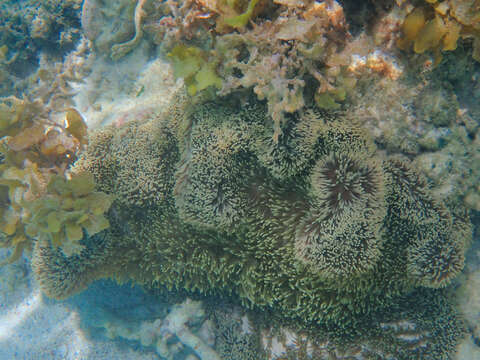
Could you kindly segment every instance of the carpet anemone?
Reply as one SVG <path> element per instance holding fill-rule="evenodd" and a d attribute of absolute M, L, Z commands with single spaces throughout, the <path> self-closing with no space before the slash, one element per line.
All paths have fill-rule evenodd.
<path fill-rule="evenodd" d="M 310 194 L 311 201 L 310 210 L 307 215 L 302 218 L 296 232 L 295 245 L 297 258 L 328 278 L 340 276 L 349 276 L 365 272 L 373 268 L 381 252 L 382 234 L 381 227 L 386 211 L 383 186 L 383 173 L 379 159 L 367 157 L 365 153 L 338 153 L 334 152 L 317 162 L 310 176 L 311 183 Z"/>

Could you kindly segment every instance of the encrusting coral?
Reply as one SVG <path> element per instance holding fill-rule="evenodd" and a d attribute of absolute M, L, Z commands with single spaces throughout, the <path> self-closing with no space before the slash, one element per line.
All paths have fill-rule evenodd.
<path fill-rule="evenodd" d="M 432 196 L 422 176 L 413 170 L 408 160 L 381 155 L 365 133 L 340 119 L 322 118 L 321 112 L 313 110 L 297 114 L 297 129 L 315 129 L 298 137 L 294 148 L 312 149 L 305 166 L 287 176 L 274 176 L 256 157 L 263 137 L 254 135 L 268 132 L 267 109 L 254 101 L 246 107 L 234 102 L 188 105 L 183 110 L 180 99 L 162 116 L 141 124 L 125 124 L 113 132 L 114 128 L 102 129 L 93 134 L 88 149 L 72 171 L 92 171 L 99 189 L 117 196 L 108 215 L 111 227 L 102 233 L 81 241 L 94 244 L 69 257 L 41 242 L 34 254 L 34 269 L 45 292 L 55 297 L 64 297 L 78 292 L 92 280 L 103 277 L 113 277 L 123 281 L 128 279 L 150 286 L 162 286 L 207 294 L 234 294 L 244 305 L 273 310 L 283 319 L 323 329 L 332 336 L 352 336 L 365 321 L 381 322 L 390 307 L 395 307 L 400 296 L 406 296 L 416 288 L 446 286 L 463 267 L 463 254 L 469 243 L 470 228 L 461 211 L 452 211 Z M 117 151 L 123 147 L 131 150 L 139 133 L 144 141 L 142 148 L 150 149 L 142 158 L 156 159 L 156 172 L 139 172 L 140 177 L 122 176 L 122 164 L 137 164 L 128 151 Z M 460 331 L 453 324 L 450 341 L 429 339 L 421 351 L 427 359 L 447 357 Z M 164 186 L 161 201 L 133 202 L 128 200 L 133 191 L 144 192 L 143 184 L 154 183 L 151 179 Z M 79 281 L 80 286 L 61 285 L 53 279 L 68 279 L 68 283 Z M 437 320 L 456 316 L 450 309 Z M 436 324 L 425 331 L 440 331 Z M 402 347 L 390 351 L 399 355 Z M 116 189 L 129 189 L 124 195 Z M 148 129 L 144 136 L 137 129 Z M 367 339 L 374 333 L 365 330 Z"/>

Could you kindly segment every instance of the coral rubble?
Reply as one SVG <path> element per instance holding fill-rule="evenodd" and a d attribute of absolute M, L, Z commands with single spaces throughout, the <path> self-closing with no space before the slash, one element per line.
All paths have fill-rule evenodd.
<path fill-rule="evenodd" d="M 113 338 L 121 338 L 133 341 L 137 341 L 146 347 L 154 347 L 157 354 L 166 359 L 172 359 L 181 357 L 190 360 L 222 360 L 213 348 L 212 338 L 207 335 L 213 333 L 212 324 L 206 317 L 202 302 L 192 300 L 187 298 L 183 303 L 173 305 L 165 317 L 159 317 L 153 320 L 133 323 L 114 318 L 105 320 L 100 326 L 105 329 L 106 337 Z"/>

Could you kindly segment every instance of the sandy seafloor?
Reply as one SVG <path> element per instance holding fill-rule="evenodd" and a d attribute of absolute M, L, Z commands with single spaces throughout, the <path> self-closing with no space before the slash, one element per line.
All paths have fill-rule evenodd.
<path fill-rule="evenodd" d="M 78 360 L 113 359 L 132 359 L 139 360 L 162 359 L 156 352 L 153 346 L 141 346 L 139 341 L 124 339 L 129 336 L 107 335 L 105 329 L 118 319 L 124 324 L 153 320 L 160 317 L 160 312 L 165 313 L 165 307 L 157 297 L 148 295 L 140 288 L 127 284 L 121 286 L 110 280 L 98 281 L 80 294 L 64 301 L 53 300 L 43 295 L 33 277 L 27 252 L 18 262 L 0 267 L 0 360 L 26 359 L 37 360 L 73 359 Z M 176 87 L 183 86 L 181 82 L 175 82 L 169 65 L 159 59 L 147 63 L 147 56 L 141 47 L 123 61 L 113 67 L 102 60 L 95 61 L 94 70 L 76 90 L 75 105 L 81 111 L 88 123 L 89 128 L 100 127 L 117 121 L 122 122 L 129 121 L 133 118 L 153 116 L 167 105 Z M 98 107 L 94 111 L 89 105 L 88 98 L 98 92 L 102 93 L 97 99 Z M 0 249 L 0 262 L 9 256 L 8 250 Z M 139 89 L 149 96 L 143 96 L 141 100 L 134 96 Z M 107 86 L 102 79 L 108 79 Z M 125 330 L 122 324 L 120 332 Z"/>
<path fill-rule="evenodd" d="M 107 280 L 94 283 L 86 291 L 65 301 L 54 301 L 41 294 L 32 274 L 27 254 L 15 263 L 0 268 L 0 360 L 20 359 L 37 360 L 73 359 L 80 360 L 128 359 L 139 360 L 162 359 L 152 346 L 142 346 L 138 340 L 127 340 L 123 337 L 108 338 L 102 328 L 102 324 L 115 318 L 116 314 L 121 314 L 126 322 L 156 318 L 162 310 L 157 298 L 146 294 L 138 287 L 132 288 L 129 284 L 121 286 Z M 77 90 L 76 107 L 85 117 L 90 127 L 98 127 L 109 123 L 129 121 L 134 117 L 148 117 L 160 112 L 169 102 L 173 89 L 183 84 L 174 81 L 169 65 L 158 58 L 150 63 L 140 47 L 113 67 L 97 59 L 93 67 L 94 71 Z M 460 306 L 464 312 L 469 326 L 475 329 L 476 334 L 480 336 L 480 251 L 479 222 L 476 218 L 476 237 L 468 254 L 464 273 L 459 280 L 463 283 L 458 289 Z M 459 347 L 456 360 L 480 359 L 480 348 L 469 334 Z M 93 92 L 102 94 L 96 99 L 97 109 L 92 109 L 87 103 Z M 9 252 L 0 248 L 0 260 L 5 259 Z M 140 99 L 134 96 L 140 88 L 144 94 Z M 109 78 L 108 86 L 100 80 Z"/>
<path fill-rule="evenodd" d="M 8 265 L 1 269 L 0 292 L 0 359 L 129 359 L 138 359 L 147 360 L 159 358 L 152 350 L 148 351 L 139 347 L 106 338 L 102 339 L 93 336 L 87 331 L 88 327 L 82 327 L 82 323 L 88 315 L 81 313 L 79 309 L 85 310 L 94 305 L 87 295 L 96 296 L 104 296 L 105 292 L 99 291 L 98 286 L 94 286 L 85 293 L 64 302 L 50 300 L 41 294 L 31 275 L 28 261 L 23 259 L 16 264 Z M 122 298 L 122 289 L 125 295 L 125 287 L 115 286 L 109 294 L 118 298 Z"/>

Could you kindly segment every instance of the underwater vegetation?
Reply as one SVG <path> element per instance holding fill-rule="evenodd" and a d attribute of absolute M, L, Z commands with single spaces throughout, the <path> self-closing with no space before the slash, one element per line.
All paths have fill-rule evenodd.
<path fill-rule="evenodd" d="M 401 72 L 389 57 L 380 51 L 361 65 L 351 68 L 351 55 L 355 53 L 361 56 L 375 52 L 375 44 L 367 37 L 351 38 L 342 8 L 337 1 L 322 2 L 310 1 L 242 1 L 182 1 L 170 2 L 138 1 L 129 22 L 122 31 L 135 25 L 130 40 L 115 40 L 118 31 L 113 30 L 107 41 L 104 35 L 106 30 L 97 14 L 114 12 L 120 4 L 109 6 L 97 0 L 89 0 L 83 5 L 82 25 L 87 36 L 100 52 L 117 60 L 129 53 L 137 46 L 142 36 L 149 44 L 158 46 L 159 50 L 171 61 L 175 76 L 184 80 L 191 96 L 201 91 L 218 95 L 239 94 L 239 90 L 252 89 L 258 98 L 267 101 L 269 113 L 275 124 L 275 137 L 280 135 L 282 126 L 288 123 L 287 115 L 301 109 L 308 103 L 314 102 L 320 107 L 326 109 L 338 109 L 355 87 L 358 78 L 363 74 L 379 73 L 396 79 Z M 122 14 L 126 11 L 128 1 L 123 1 Z"/>
<path fill-rule="evenodd" d="M 87 171 L 93 174 L 97 188 L 115 197 L 107 216 L 111 225 L 102 235 L 83 239 L 84 248 L 71 257 L 46 241 L 36 241 L 33 253 L 33 269 L 44 292 L 56 298 L 65 298 L 83 289 L 93 280 L 105 277 L 128 280 L 150 287 L 164 286 L 209 295 L 234 295 L 248 308 L 273 310 L 285 321 L 321 329 L 332 342 L 347 338 L 354 343 L 375 333 L 391 308 L 399 307 L 418 320 L 415 306 L 402 307 L 412 292 L 446 287 L 463 267 L 464 253 L 470 242 L 471 230 L 466 212 L 460 209 L 450 209 L 432 196 L 425 178 L 404 157 L 380 155 L 366 132 L 312 108 L 291 119 L 294 127 L 284 134 L 287 147 L 272 151 L 271 137 L 264 137 L 265 133 L 273 133 L 273 123 L 266 122 L 268 108 L 254 100 L 247 107 L 234 103 L 210 102 L 182 107 L 184 96 L 180 96 L 168 113 L 153 120 L 103 128 L 90 134 L 88 148 L 72 169 L 72 175 Z M 431 296 L 443 305 L 435 308 L 432 323 L 424 324 L 426 333 L 446 331 L 448 339 L 434 338 L 414 350 L 391 349 L 400 359 L 402 351 L 412 351 L 428 358 L 447 358 L 462 331 L 453 309 L 442 293 L 431 291 Z M 281 154 L 288 149 L 299 155 L 293 160 Z M 143 159 L 138 160 L 139 140 L 141 145 Z M 427 305 L 417 311 L 434 311 Z M 268 153 L 272 161 L 260 161 Z M 442 327 L 446 317 L 451 328 Z M 132 168 L 137 170 L 134 176 L 129 175 Z"/>
<path fill-rule="evenodd" d="M 0 234 L 0 246 L 15 248 L 9 262 L 16 261 L 22 254 L 24 248 L 31 249 L 33 240 L 47 239 L 55 246 L 62 245 L 67 254 L 76 253 L 81 246 L 77 242 L 83 238 L 83 229 L 92 235 L 108 227 L 108 220 L 102 215 L 110 206 L 110 197 L 104 193 L 96 192 L 93 175 L 87 173 L 71 175 L 67 172 L 69 166 L 77 159 L 77 155 L 87 142 L 87 127 L 81 115 L 73 108 L 68 109 L 64 115 L 65 125 L 60 125 L 51 119 L 49 108 L 40 100 L 32 101 L 9 96 L 0 102 L 0 133 L 1 137 L 0 150 L 1 157 L 0 170 L 1 211 Z"/>
<path fill-rule="evenodd" d="M 41 290 L 50 297 L 63 300 L 86 289 L 94 280 L 109 278 L 159 290 L 185 293 L 190 299 L 178 304 L 162 320 L 140 323 L 134 335 L 121 321 L 102 324 L 110 337 L 123 336 L 154 348 L 163 358 L 173 358 L 184 345 L 204 359 L 450 359 L 466 329 L 452 299 L 457 276 L 461 273 L 472 236 L 470 212 L 480 210 L 480 127 L 474 113 L 464 109 L 469 86 L 444 86 L 451 78 L 460 83 L 478 68 L 480 8 L 477 1 L 372 1 L 363 3 L 358 14 L 348 13 L 354 2 L 295 0 L 254 0 L 116 1 L 86 0 L 80 1 L 43 1 L 29 36 L 38 40 L 65 25 L 65 40 L 76 38 L 79 18 L 84 37 L 61 63 L 47 49 L 27 54 L 10 46 L 11 38 L 0 44 L 0 75 L 18 55 L 39 60 L 38 68 L 23 82 L 4 83 L 11 93 L 27 86 L 26 94 L 0 98 L 0 246 L 12 249 L 10 263 L 31 250 L 31 266 Z M 105 68 L 136 55 L 139 48 L 145 57 L 163 56 L 170 64 L 174 78 L 182 79 L 185 88 L 175 94 L 168 108 L 122 115 L 109 125 L 89 131 L 73 97 L 95 63 L 104 62 L 97 75 L 103 83 L 116 83 Z M 201 338 L 203 323 L 215 335 L 215 340 Z M 144 87 L 132 90 L 136 98 L 153 95 Z M 101 85 L 87 101 L 91 107 L 104 89 Z M 58 20 L 49 27 L 48 16 L 40 18 L 48 9 Z M 205 304 L 212 299 L 229 302 L 225 307 Z M 0 6 L 0 16 L 11 10 Z"/>
<path fill-rule="evenodd" d="M 469 171 L 478 172 L 477 159 L 478 123 L 475 97 L 463 93 L 462 84 L 475 83 L 476 55 L 478 39 L 478 4 L 474 1 L 432 1 L 370 2 L 355 5 L 349 2 L 325 1 L 205 1 L 201 0 L 172 2 L 140 1 L 124 1 L 108 4 L 95 0 L 88 0 L 83 4 L 82 25 L 85 34 L 92 42 L 98 54 L 118 60 L 132 52 L 142 39 L 144 46 L 154 48 L 170 62 L 175 76 L 183 79 L 191 96 L 203 98 L 230 95 L 247 98 L 252 90 L 259 100 L 267 102 L 268 112 L 274 123 L 274 143 L 290 125 L 289 115 L 312 105 L 328 111 L 346 111 L 352 122 L 359 122 L 371 132 L 375 141 L 392 152 L 400 152 L 408 156 L 422 152 L 436 152 L 436 169 L 446 168 L 448 164 L 457 164 L 447 177 L 430 171 L 433 165 L 423 161 L 421 167 L 430 181 L 442 188 L 442 194 L 454 202 L 461 200 L 469 208 L 480 209 L 480 193 Z M 239 16 L 248 17 L 247 23 L 236 26 L 228 25 L 228 21 Z M 421 53 L 412 51 L 416 38 L 425 48 Z M 442 27 L 441 31 L 429 31 L 438 22 Z M 455 90 L 445 84 L 449 81 L 457 83 Z M 385 100 L 379 101 L 377 93 L 385 94 Z M 463 158 L 460 162 L 452 161 L 452 156 Z M 465 113 L 466 102 L 473 113 Z M 421 21 L 415 20 L 418 13 L 422 14 Z M 439 64 L 442 58 L 448 58 L 446 62 Z M 459 78 L 460 71 L 468 72 Z"/>
<path fill-rule="evenodd" d="M 424 2 L 420 2 L 407 16 L 402 26 L 403 36 L 398 42 L 398 46 L 403 49 L 407 49 L 413 47 L 414 52 L 419 54 L 428 51 L 432 51 L 436 53 L 436 62 L 441 61 L 441 51 L 451 51 L 457 49 L 457 43 L 460 38 L 466 39 L 467 38 L 473 39 L 473 51 L 472 56 L 475 60 L 480 61 L 480 4 L 475 0 L 454 0 L 448 1 L 426 0 Z"/>

